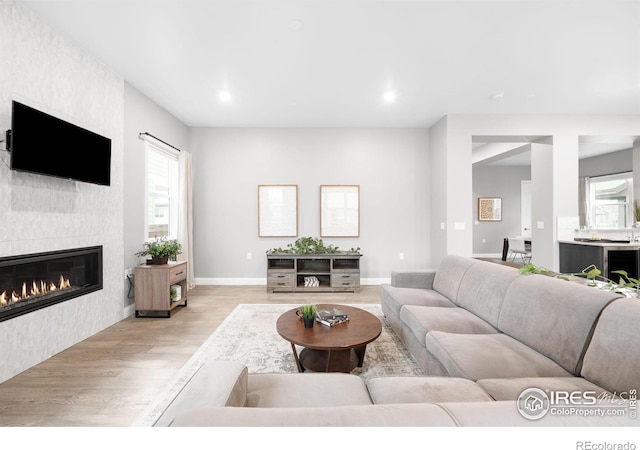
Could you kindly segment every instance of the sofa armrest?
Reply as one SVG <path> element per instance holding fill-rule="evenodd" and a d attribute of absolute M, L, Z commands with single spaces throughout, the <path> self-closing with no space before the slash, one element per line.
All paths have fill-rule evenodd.
<path fill-rule="evenodd" d="M 247 401 L 248 379 L 248 369 L 241 363 L 230 361 L 214 361 L 205 362 L 194 374 L 164 411 L 153 426 L 165 426 L 172 422 L 175 417 L 194 408 L 203 407 L 244 407 Z"/>
<path fill-rule="evenodd" d="M 408 288 L 433 289 L 433 282 L 436 271 L 433 269 L 420 269 L 416 270 L 393 270 L 391 276 L 391 285 L 395 287 Z"/>

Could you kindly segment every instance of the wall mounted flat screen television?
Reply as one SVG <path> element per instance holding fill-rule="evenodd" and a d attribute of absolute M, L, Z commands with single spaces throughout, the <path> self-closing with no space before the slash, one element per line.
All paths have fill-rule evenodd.
<path fill-rule="evenodd" d="M 12 170 L 41 174 L 108 186 L 110 185 L 111 149 L 111 140 L 105 137 L 13 100 L 11 129 L 7 133 L 7 148 L 10 152 L 10 166 Z"/>

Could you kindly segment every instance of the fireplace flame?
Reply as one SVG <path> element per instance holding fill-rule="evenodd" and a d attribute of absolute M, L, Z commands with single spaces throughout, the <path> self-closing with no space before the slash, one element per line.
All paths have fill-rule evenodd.
<path fill-rule="evenodd" d="M 35 280 L 29 283 L 25 282 L 23 283 L 19 294 L 14 289 L 9 295 L 6 290 L 0 294 L 0 306 L 4 306 L 37 296 L 48 294 L 57 291 L 71 288 L 70 280 L 62 275 L 60 275 L 58 283 L 42 280 Z"/>

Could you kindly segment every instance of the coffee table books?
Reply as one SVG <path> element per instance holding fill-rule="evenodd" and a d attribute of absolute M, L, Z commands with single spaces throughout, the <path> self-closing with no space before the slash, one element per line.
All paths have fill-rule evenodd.
<path fill-rule="evenodd" d="M 317 310 L 316 315 L 316 321 L 326 326 L 331 327 L 348 321 L 349 317 L 345 311 L 339 308 L 325 308 Z"/>

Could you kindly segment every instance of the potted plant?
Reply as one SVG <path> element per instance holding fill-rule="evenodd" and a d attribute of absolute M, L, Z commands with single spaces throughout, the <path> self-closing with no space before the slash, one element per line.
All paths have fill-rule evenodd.
<path fill-rule="evenodd" d="M 182 251 L 181 244 L 175 239 L 169 239 L 166 237 L 157 237 L 144 243 L 143 244 L 143 250 L 137 253 L 136 256 L 151 256 L 151 264 L 166 264 L 170 260 L 175 261 L 178 254 Z"/>
<path fill-rule="evenodd" d="M 304 328 L 312 328 L 314 323 L 317 310 L 317 306 L 310 304 L 301 306 L 299 310 L 299 314 L 302 318 L 304 323 Z"/>

